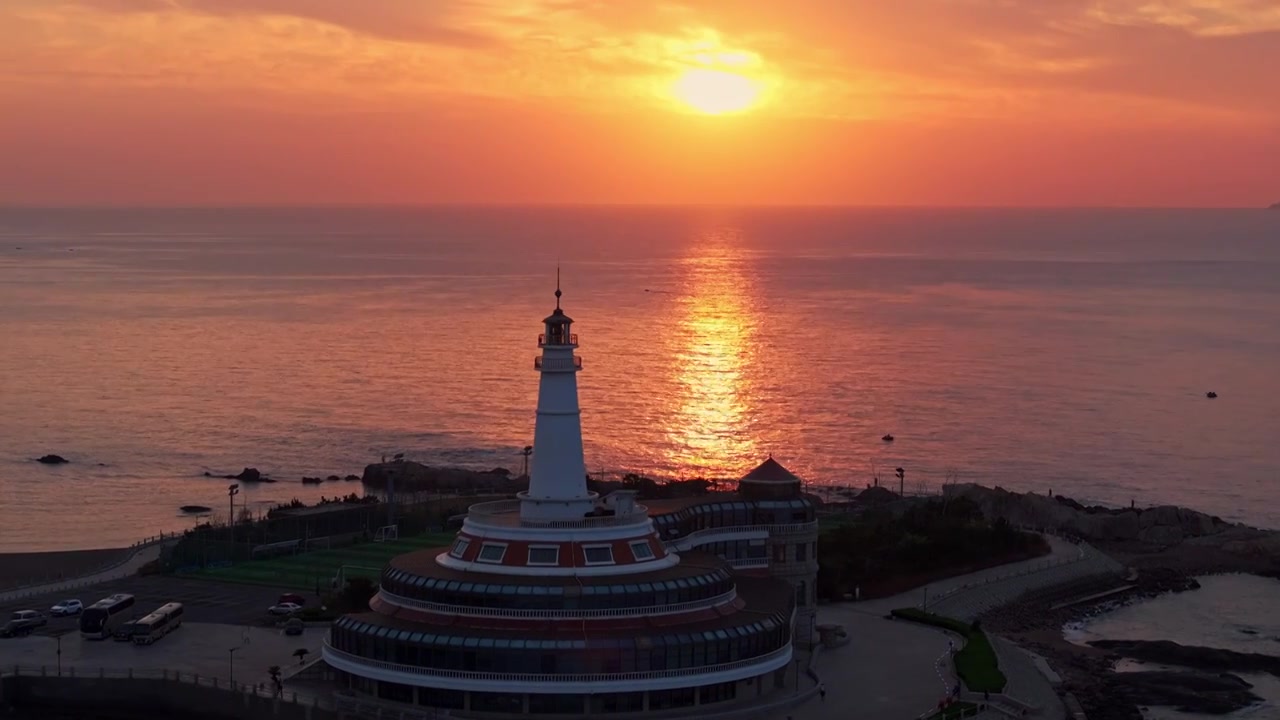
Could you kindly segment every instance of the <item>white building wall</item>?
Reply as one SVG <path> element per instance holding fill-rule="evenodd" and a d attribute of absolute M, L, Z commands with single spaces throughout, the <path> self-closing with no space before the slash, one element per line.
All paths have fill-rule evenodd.
<path fill-rule="evenodd" d="M 573 350 L 569 347 L 544 347 L 535 427 L 529 489 L 526 496 L 531 500 L 555 500 L 555 503 L 525 502 L 520 513 L 533 520 L 578 519 L 593 509 L 595 502 L 587 490 L 581 424 Z"/>

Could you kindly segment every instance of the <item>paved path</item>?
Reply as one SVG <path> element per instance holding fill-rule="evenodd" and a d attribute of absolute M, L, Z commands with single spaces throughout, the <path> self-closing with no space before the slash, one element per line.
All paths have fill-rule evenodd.
<path fill-rule="evenodd" d="M 997 654 L 999 665 L 1008 680 L 1004 693 L 1041 709 L 1034 717 L 1049 720 L 1065 720 L 1066 715 L 1065 707 L 1054 688 L 1042 672 L 1036 667 L 1032 656 L 1013 643 L 1003 638 L 992 636 L 992 642 Z"/>
<path fill-rule="evenodd" d="M 1122 565 L 1083 542 L 1079 545 L 1069 545 L 1071 556 L 1046 560 L 1039 569 L 1033 567 L 1031 572 L 1022 572 L 989 579 L 929 603 L 928 609 L 933 612 L 966 621 L 972 621 L 985 612 L 1010 604 L 1030 592 L 1061 586 L 1107 575 L 1118 577 L 1123 571 Z"/>
<path fill-rule="evenodd" d="M 912 623 L 890 620 L 860 611 L 856 604 L 844 603 L 819 607 L 819 622 L 844 624 L 852 639 L 849 645 L 821 652 L 815 668 L 827 691 L 826 700 L 812 699 L 800 706 L 778 712 L 773 718 L 783 720 L 789 716 L 796 720 L 911 720 L 935 706 L 955 679 L 948 662 L 940 669 L 937 662 L 946 656 L 954 637 L 938 629 Z"/>
<path fill-rule="evenodd" d="M 943 580 L 892 597 L 861 602 L 826 605 L 819 608 L 818 622 L 844 625 L 852 639 L 849 645 L 822 653 L 815 669 L 828 690 L 826 703 L 814 700 L 777 716 L 779 720 L 789 716 L 797 720 L 844 720 L 852 715 L 869 720 L 910 720 L 932 709 L 957 680 L 948 658 L 948 642 L 960 640 L 938 629 L 885 618 L 892 609 L 927 604 L 927 609 L 970 621 L 981 612 L 1012 601 L 1028 590 L 1046 587 L 1087 575 L 1120 570 L 1119 564 L 1088 546 L 1074 544 L 1053 536 L 1045 536 L 1052 552 L 1039 558 L 1002 565 Z M 1036 717 L 1059 720 L 1066 714 L 1054 688 L 1035 665 L 1032 658 L 1012 643 L 996 638 L 1001 667 L 1009 681 L 1007 693 L 1042 710 Z"/>
<path fill-rule="evenodd" d="M 159 558 L 162 547 L 162 543 L 155 543 L 141 548 L 122 563 L 107 569 L 85 576 L 63 580 L 37 586 L 32 586 L 0 593 L 0 603 L 8 603 L 26 598 L 58 593 L 134 575 L 146 564 Z"/>
<path fill-rule="evenodd" d="M 1049 564 L 1060 563 L 1079 556 L 1080 547 L 1054 536 L 1044 536 L 1051 548 L 1050 554 L 1038 558 L 995 566 L 964 575 L 943 579 L 891 597 L 854 603 L 854 607 L 871 614 L 883 615 L 894 609 L 906 607 L 918 607 L 927 600 L 931 609 L 936 599 L 950 594 L 959 595 L 961 588 L 977 586 L 1018 573 L 1026 573 Z"/>

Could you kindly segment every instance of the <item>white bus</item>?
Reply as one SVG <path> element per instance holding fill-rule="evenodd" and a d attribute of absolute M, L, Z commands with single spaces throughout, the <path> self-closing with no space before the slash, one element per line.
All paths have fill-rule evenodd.
<path fill-rule="evenodd" d="M 181 603 L 172 602 L 164 605 L 135 623 L 132 641 L 138 645 L 150 645 L 182 625 L 183 607 Z"/>
<path fill-rule="evenodd" d="M 127 618 L 127 611 L 133 607 L 135 600 L 133 595 L 122 593 L 117 593 L 95 603 L 83 611 L 80 618 L 80 631 L 83 638 L 90 639 L 103 639 L 111 636 L 116 625 Z"/>

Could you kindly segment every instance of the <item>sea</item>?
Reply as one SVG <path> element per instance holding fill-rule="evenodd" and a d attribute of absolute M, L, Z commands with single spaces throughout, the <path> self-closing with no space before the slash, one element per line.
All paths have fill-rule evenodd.
<path fill-rule="evenodd" d="M 914 492 L 936 492 L 946 482 L 976 482 L 1112 505 L 1182 504 L 1252 525 L 1280 528 L 1280 213 L 1260 210 L 561 207 L 352 208 L 0 209 L 0 553 L 116 546 L 201 522 L 179 506 L 204 505 L 226 517 L 228 475 L 253 466 L 279 482 L 244 486 L 234 502 L 258 513 L 276 503 L 363 492 L 357 482 L 302 485 L 302 476 L 346 475 L 396 453 L 431 465 L 521 469 L 521 448 L 532 442 L 538 377 L 533 366 L 542 319 L 554 309 L 557 278 L 585 360 L 579 383 L 588 472 L 610 478 L 633 472 L 661 478 L 736 478 L 771 455 L 816 487 L 863 487 L 878 480 Z M 33 461 L 48 452 L 71 460 L 55 467 Z"/>

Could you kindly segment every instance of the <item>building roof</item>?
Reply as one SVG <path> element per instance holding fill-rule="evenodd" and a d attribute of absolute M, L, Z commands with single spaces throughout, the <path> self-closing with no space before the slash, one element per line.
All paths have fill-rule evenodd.
<path fill-rule="evenodd" d="M 792 473 L 770 456 L 765 461 L 740 479 L 746 482 L 771 483 L 801 483 L 800 478 Z"/>
<path fill-rule="evenodd" d="M 737 493 L 719 492 L 709 492 L 702 495 L 695 495 L 673 498 L 647 499 L 644 502 L 651 518 L 680 511 L 690 507 L 706 503 L 743 501 L 744 497 Z"/>
<path fill-rule="evenodd" d="M 486 583 L 508 585 L 551 586 L 568 585 L 572 586 L 634 584 L 702 576 L 729 567 L 729 563 L 715 554 L 693 551 L 680 553 L 680 561 L 677 565 L 641 573 L 572 576 L 558 575 L 515 575 L 475 570 L 460 570 L 447 567 L 436 562 L 436 555 L 449 551 L 447 547 L 414 551 L 392 558 L 389 562 L 390 567 L 419 576 L 482 584 Z"/>
<path fill-rule="evenodd" d="M 557 307 L 550 316 L 544 319 L 543 324 L 568 324 L 573 322 L 571 318 L 565 314 L 561 308 Z"/>
<path fill-rule="evenodd" d="M 671 616 L 658 615 L 616 619 L 611 623 L 593 623 L 587 626 L 578 621 L 563 623 L 541 620 L 522 620 L 514 627 L 490 627 L 494 622 L 485 619 L 456 617 L 444 622 L 429 622 L 372 611 L 344 615 L 344 619 L 402 630 L 484 638 L 579 639 L 617 637 L 633 637 L 639 634 L 687 633 L 731 628 L 771 619 L 785 624 L 794 600 L 795 590 L 786 581 L 771 577 L 757 577 L 735 574 L 734 579 L 739 601 L 731 608 L 709 609 L 699 613 Z"/>

